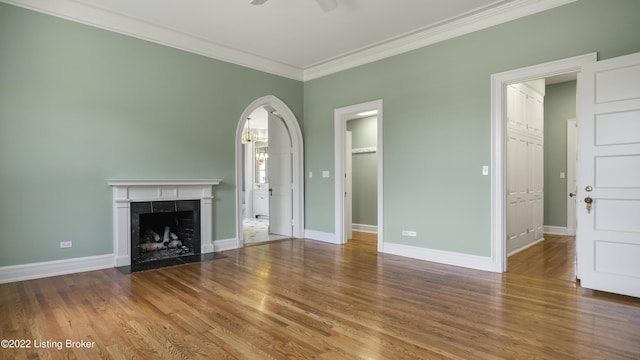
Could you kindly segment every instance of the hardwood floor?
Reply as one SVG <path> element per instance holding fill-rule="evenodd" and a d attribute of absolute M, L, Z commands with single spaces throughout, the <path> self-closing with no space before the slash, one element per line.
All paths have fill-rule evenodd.
<path fill-rule="evenodd" d="M 30 349 L 0 349 L 1 359 L 101 359 L 449 359 L 640 359 L 640 299 L 585 290 L 565 279 L 566 271 L 560 269 L 558 278 L 534 267 L 534 254 L 520 264 L 510 259 L 511 272 L 498 274 L 441 265 L 376 252 L 376 240 L 357 238 L 343 246 L 302 239 L 282 241 L 225 252 L 227 258 L 126 275 L 111 269 L 0 285 L 0 339 L 21 339 L 30 341 Z M 88 342 L 91 348 L 68 348 L 67 340 Z"/>
<path fill-rule="evenodd" d="M 531 247 L 509 257 L 508 266 L 509 273 L 537 277 L 575 281 L 576 277 L 576 261 L 575 236 L 565 236 L 545 234 L 545 241 L 539 243 Z"/>

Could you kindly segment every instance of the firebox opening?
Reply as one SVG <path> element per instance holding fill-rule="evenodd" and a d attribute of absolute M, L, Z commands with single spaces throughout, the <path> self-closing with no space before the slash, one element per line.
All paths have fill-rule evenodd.
<path fill-rule="evenodd" d="M 131 244 L 132 264 L 140 264 L 152 261 L 201 254 L 200 235 L 200 202 L 188 200 L 176 201 L 142 202 L 131 204 Z"/>

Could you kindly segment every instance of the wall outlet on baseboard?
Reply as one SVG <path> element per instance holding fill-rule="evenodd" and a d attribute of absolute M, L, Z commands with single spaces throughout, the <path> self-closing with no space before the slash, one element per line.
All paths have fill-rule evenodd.
<path fill-rule="evenodd" d="M 417 232 L 415 231 L 402 230 L 402 236 L 416 237 L 417 236 Z"/>
<path fill-rule="evenodd" d="M 60 242 L 60 248 L 71 248 L 72 246 L 72 241 L 62 241 L 64 242 Z"/>

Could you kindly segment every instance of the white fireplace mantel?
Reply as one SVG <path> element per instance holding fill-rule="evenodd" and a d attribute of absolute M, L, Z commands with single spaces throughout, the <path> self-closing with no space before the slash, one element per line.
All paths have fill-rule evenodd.
<path fill-rule="evenodd" d="M 212 214 L 213 210 L 212 202 L 213 196 L 212 187 L 220 183 L 221 179 L 107 179 L 107 184 L 113 188 L 113 214 L 114 262 L 115 267 L 131 265 L 131 225 L 130 202 L 190 200 L 201 200 L 201 250 L 202 254 L 213 252 Z"/>

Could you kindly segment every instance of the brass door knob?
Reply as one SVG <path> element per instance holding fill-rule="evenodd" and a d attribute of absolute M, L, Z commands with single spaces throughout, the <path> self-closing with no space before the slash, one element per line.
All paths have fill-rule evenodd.
<path fill-rule="evenodd" d="M 584 199 L 585 205 L 586 203 L 586 208 L 589 214 L 591 212 L 592 208 L 593 199 L 591 197 L 587 197 Z"/>

